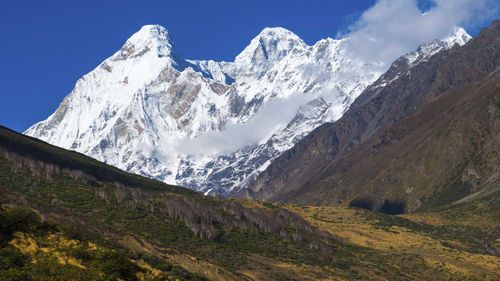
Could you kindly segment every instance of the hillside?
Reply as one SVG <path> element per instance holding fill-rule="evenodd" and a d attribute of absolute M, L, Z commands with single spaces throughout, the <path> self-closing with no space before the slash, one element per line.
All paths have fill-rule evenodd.
<path fill-rule="evenodd" d="M 100 275 L 104 269 L 94 265 L 100 256 L 78 255 L 64 245 L 69 238 L 74 240 L 73 244 L 87 254 L 89 242 L 110 253 L 121 253 L 119 257 L 133 263 L 145 261 L 148 266 L 136 268 L 132 275 L 161 271 L 165 278 L 172 276 L 183 279 L 204 278 L 211 280 L 364 280 L 371 278 L 387 280 L 471 278 L 493 280 L 498 273 L 499 259 L 490 255 L 496 244 L 478 242 L 474 236 L 479 235 L 476 227 L 460 225 L 449 227 L 447 223 L 432 225 L 424 215 L 417 217 L 395 217 L 351 209 L 334 209 L 270 204 L 244 200 L 227 200 L 205 197 L 183 188 L 168 185 L 126 173 L 77 153 L 64 150 L 14 132 L 2 127 L 0 131 L 0 185 L 2 212 L 24 207 L 35 211 L 50 228 L 40 231 L 33 229 L 13 229 L 12 233 L 2 238 L 3 247 L 9 248 L 10 256 L 22 255 L 24 259 L 41 259 L 54 269 L 53 274 L 62 278 L 68 274 Z M 387 240 L 396 239 L 412 239 L 417 245 L 425 244 L 429 252 L 423 252 L 401 242 L 397 251 L 387 245 Z M 16 269 L 22 274 L 32 274 L 33 267 L 24 267 L 21 263 Z M 447 219 L 444 210 L 441 223 Z M 452 256 L 445 258 L 447 252 L 454 252 Z M 462 269 L 464 262 L 471 264 Z M 39 250 L 39 245 L 49 250 Z"/>
<path fill-rule="evenodd" d="M 240 279 L 232 272 L 244 263 L 245 255 L 254 253 L 288 261 L 308 261 L 313 264 L 334 262 L 332 255 L 335 239 L 312 227 L 299 217 L 283 209 L 246 208 L 237 203 L 205 197 L 183 188 L 171 186 L 122 172 L 115 168 L 98 162 L 80 154 L 63 150 L 5 129 L 0 129 L 0 144 L 2 157 L 0 163 L 0 188 L 5 202 L 35 209 L 45 219 L 58 224 L 69 224 L 88 232 L 94 236 L 144 254 L 152 255 L 159 259 L 185 267 L 191 271 L 217 280 Z M 320 255 L 310 253 L 311 248 L 317 248 Z"/>
<path fill-rule="evenodd" d="M 38 214 L 28 209 L 12 206 L 0 209 L 0 280 L 10 281 L 15 280 L 25 281 L 32 280 L 80 280 L 84 281 L 93 280 L 160 280 L 175 279 L 206 280 L 198 276 L 189 273 L 181 269 L 164 262 L 160 262 L 136 255 L 125 249 L 109 246 L 103 246 L 87 240 L 76 228 L 63 227 L 42 222 Z"/>

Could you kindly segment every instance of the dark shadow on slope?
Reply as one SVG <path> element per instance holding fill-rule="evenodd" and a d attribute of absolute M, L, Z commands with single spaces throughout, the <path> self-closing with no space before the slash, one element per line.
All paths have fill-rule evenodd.
<path fill-rule="evenodd" d="M 367 197 L 355 199 L 349 203 L 349 207 L 365 209 L 379 212 L 391 215 L 397 215 L 406 213 L 406 202 L 397 200 L 391 200 L 385 199 L 382 205 L 377 204 L 375 200 Z"/>
<path fill-rule="evenodd" d="M 367 198 L 357 198 L 359 199 L 355 199 L 349 203 L 349 207 L 365 209 L 370 210 L 376 210 L 376 204 L 373 199 Z"/>
<path fill-rule="evenodd" d="M 379 209 L 380 212 L 391 215 L 395 215 L 404 214 L 406 211 L 406 203 L 403 201 L 391 201 L 386 199 Z"/>

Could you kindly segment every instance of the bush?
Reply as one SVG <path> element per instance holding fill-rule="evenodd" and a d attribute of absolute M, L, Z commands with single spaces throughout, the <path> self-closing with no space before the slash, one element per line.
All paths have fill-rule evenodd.
<path fill-rule="evenodd" d="M 115 280 L 118 278 L 126 280 L 137 280 L 135 273 L 141 269 L 138 266 L 132 263 L 125 254 L 115 251 L 103 251 L 96 256 L 96 266 L 98 270 L 111 278 Z"/>
<path fill-rule="evenodd" d="M 16 208 L 18 207 L 5 210 L 0 210 L 0 237 L 1 241 L 6 241 L 11 239 L 13 233 L 17 231 L 28 232 L 33 233 L 38 231 L 42 228 L 42 224 L 40 218 L 37 214 L 30 210 L 25 208 Z"/>
<path fill-rule="evenodd" d="M 10 268 L 18 268 L 22 267 L 30 261 L 30 259 L 28 256 L 21 253 L 14 248 L 9 246 L 2 248 L 0 248 L 0 270 L 6 270 Z"/>
<path fill-rule="evenodd" d="M 27 273 L 19 269 L 15 268 L 11 268 L 9 269 L 0 271 L 0 281 L 30 281 L 34 279 Z"/>

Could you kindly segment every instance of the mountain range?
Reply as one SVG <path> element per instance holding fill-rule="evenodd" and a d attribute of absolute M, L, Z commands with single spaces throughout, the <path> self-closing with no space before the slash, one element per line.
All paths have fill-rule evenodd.
<path fill-rule="evenodd" d="M 385 66 L 378 62 L 369 62 L 359 59 L 349 48 L 349 38 L 338 40 L 327 38 L 310 46 L 292 32 L 282 28 L 264 28 L 232 62 L 186 60 L 178 56 L 166 28 L 155 25 L 143 27 L 129 39 L 120 50 L 78 81 L 74 89 L 48 119 L 32 126 L 25 133 L 58 146 L 80 152 L 124 170 L 173 184 L 181 185 L 206 194 L 234 194 L 250 186 L 275 158 L 291 148 L 313 130 L 323 124 L 335 121 L 341 117 L 356 98 L 385 71 Z M 401 58 L 410 69 L 442 50 L 466 43 L 471 38 L 463 29 L 457 28 L 449 37 L 426 44 Z"/>

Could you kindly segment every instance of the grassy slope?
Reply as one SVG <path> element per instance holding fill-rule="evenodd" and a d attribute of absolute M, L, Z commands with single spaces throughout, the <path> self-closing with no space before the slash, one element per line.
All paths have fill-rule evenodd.
<path fill-rule="evenodd" d="M 366 210 L 337 207 L 310 207 L 290 206 L 288 207 L 303 216 L 314 225 L 335 234 L 352 244 L 373 250 L 380 257 L 385 256 L 383 262 L 397 265 L 405 262 L 407 258 L 412 256 L 438 271 L 447 272 L 452 280 L 496 280 L 500 273 L 500 258 L 490 254 L 495 240 L 491 241 L 493 237 L 499 238 L 498 217 L 482 217 L 482 221 L 479 225 L 470 220 L 476 217 L 477 208 L 470 206 L 454 206 L 447 210 L 398 216 L 391 216 Z M 471 215 L 466 215 L 466 219 L 460 218 L 457 214 L 469 214 L 459 208 L 474 208 Z M 428 272 L 420 272 L 422 280 L 434 280 Z"/>
<path fill-rule="evenodd" d="M 29 210 L 15 207 L 0 208 L 0 280 L 10 281 L 15 280 L 25 281 L 34 280 L 68 280 L 81 281 L 114 280 L 119 278 L 123 280 L 153 281 L 155 280 L 178 279 L 203 280 L 198 277 L 164 262 L 160 262 L 135 255 L 128 251 L 118 248 L 106 247 L 83 239 L 79 233 L 42 222 L 37 214 Z M 151 261 L 155 262 L 153 267 Z"/>
<path fill-rule="evenodd" d="M 432 236 L 433 228 L 414 229 L 389 216 L 379 217 L 373 213 L 348 209 L 331 209 L 336 213 L 362 213 L 361 219 L 353 220 L 350 228 L 342 221 L 318 219 L 318 216 L 329 215 L 330 209 L 302 208 L 259 203 L 250 201 L 220 200 L 205 197 L 182 188 L 167 185 L 128 174 L 79 154 L 66 151 L 0 127 L 0 194 L 0 203 L 27 206 L 39 212 L 44 218 L 64 228 L 77 228 L 84 239 L 112 249 L 123 248 L 139 258 L 146 256 L 158 262 L 175 265 L 212 280 L 288 280 L 292 279 L 309 280 L 365 280 L 369 278 L 377 280 L 419 280 L 423 277 L 434 280 L 471 277 L 478 279 L 491 279 L 498 272 L 478 262 L 472 271 L 458 271 L 453 260 L 436 260 L 414 250 L 422 245 L 433 245 L 438 248 L 433 256 L 458 249 L 455 258 L 464 258 L 473 265 L 480 256 L 495 267 L 499 259 L 471 251 L 477 244 L 459 241 L 457 246 L 443 246 L 444 242 L 455 243 L 454 236 Z M 388 246 L 395 232 L 390 225 L 394 225 L 400 232 L 405 233 L 396 251 Z M 332 234 L 327 235 L 285 212 L 284 207 L 297 212 L 313 225 Z M 405 245 L 405 241 L 415 241 L 417 246 Z M 357 236 L 370 236 L 366 243 Z"/>
<path fill-rule="evenodd" d="M 195 272 L 213 279 L 239 279 L 257 274 L 264 279 L 288 279 L 300 273 L 291 268 L 307 265 L 307 269 L 301 269 L 303 276 L 315 279 L 337 274 L 325 269 L 325 265 L 336 268 L 347 263 L 348 256 L 337 242 L 328 237 L 324 238 L 306 229 L 295 230 L 292 224 L 286 225 L 278 233 L 252 227 L 255 223 L 248 223 L 249 218 L 223 211 L 223 202 L 198 195 L 187 190 L 154 182 L 151 187 L 148 180 L 129 175 L 81 155 L 62 150 L 4 129 L 1 133 L 0 144 L 7 152 L 0 160 L 0 188 L 7 196 L 1 199 L 7 202 L 23 202 L 41 212 L 44 216 L 61 224 L 72 224 L 87 230 L 107 243 L 114 242 L 141 252 L 146 252 Z M 227 225 L 203 225 L 203 214 L 195 214 L 195 221 L 183 220 L 183 213 L 171 215 L 165 209 L 166 202 L 177 197 L 187 201 L 188 207 L 198 213 L 211 212 L 209 220 L 217 219 L 240 226 L 227 229 Z M 221 235 L 207 239 L 193 232 L 199 224 L 203 227 L 220 228 Z M 267 219 L 276 217 L 279 210 L 262 208 Z M 336 253 L 323 253 L 322 245 L 335 247 Z M 65 166 L 55 168 L 46 163 Z M 124 183 L 134 187 L 123 187 Z M 84 175 L 75 171 L 85 171 Z M 321 245 L 321 240 L 329 240 Z M 218 214 L 224 218 L 216 218 Z"/>

